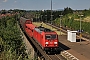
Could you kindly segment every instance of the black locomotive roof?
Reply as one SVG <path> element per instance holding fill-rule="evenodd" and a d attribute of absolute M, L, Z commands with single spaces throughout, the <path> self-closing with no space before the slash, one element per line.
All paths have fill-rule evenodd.
<path fill-rule="evenodd" d="M 36 31 L 41 33 L 42 32 L 53 32 L 53 31 L 47 28 L 39 26 L 40 27 L 36 27 L 35 29 Z"/>

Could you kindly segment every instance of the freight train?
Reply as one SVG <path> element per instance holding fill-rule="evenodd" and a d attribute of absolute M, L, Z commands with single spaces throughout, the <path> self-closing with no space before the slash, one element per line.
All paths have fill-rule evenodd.
<path fill-rule="evenodd" d="M 58 36 L 56 32 L 41 26 L 36 27 L 32 22 L 30 19 L 27 19 L 23 17 L 20 18 L 20 23 L 23 29 L 28 36 L 29 34 L 29 37 L 33 38 L 40 46 L 43 50 L 48 51 L 56 51 L 58 48 Z"/>

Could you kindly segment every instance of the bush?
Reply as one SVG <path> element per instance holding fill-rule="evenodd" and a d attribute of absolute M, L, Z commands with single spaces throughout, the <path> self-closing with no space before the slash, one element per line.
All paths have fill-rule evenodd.
<path fill-rule="evenodd" d="M 26 59 L 27 54 L 26 54 L 25 50 L 26 51 L 22 38 L 19 28 L 17 27 L 17 23 L 15 22 L 17 22 L 14 17 L 15 16 L 10 16 L 12 17 L 5 17 L 0 20 L 0 25 L 1 23 L 0 28 L 0 36 L 2 39 L 3 44 L 1 46 L 0 44 L 1 50 L 0 48 L 1 52 L 3 52 L 3 59 L 6 60 L 4 59 L 8 60 L 6 59 L 11 60 L 15 60 L 19 59 L 23 60 Z M 1 47 L 2 46 L 4 47 Z M 5 50 L 3 50 L 3 49 L 4 49 Z"/>

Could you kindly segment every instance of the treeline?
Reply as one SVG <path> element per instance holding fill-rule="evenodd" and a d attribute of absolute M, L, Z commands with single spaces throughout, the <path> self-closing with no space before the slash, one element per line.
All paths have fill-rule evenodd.
<path fill-rule="evenodd" d="M 33 19 L 34 17 L 34 21 L 40 21 L 47 22 L 47 19 L 49 23 L 51 20 L 51 15 L 52 17 L 52 21 L 56 20 L 54 19 L 61 17 L 58 15 L 62 15 L 60 14 L 65 15 L 69 13 L 73 13 L 73 10 L 71 8 L 67 7 L 66 9 L 65 7 L 63 11 L 63 9 L 59 10 L 52 10 L 52 16 L 51 14 L 51 10 L 45 10 L 41 11 L 43 10 L 30 11 L 28 12 L 32 12 L 36 13 L 32 16 L 34 16 Z"/>
<path fill-rule="evenodd" d="M 60 18 L 62 21 L 61 22 L 62 24 L 61 25 L 65 27 L 67 27 L 74 30 L 80 30 L 80 16 L 78 15 L 83 15 L 81 18 L 81 27 L 83 31 L 83 32 L 88 33 L 90 34 L 90 30 L 89 32 L 90 28 L 89 30 L 90 22 L 86 22 L 85 23 L 84 18 L 89 17 L 90 17 L 90 9 L 80 10 L 74 10 L 69 7 L 65 7 L 67 8 L 64 8 L 64 10 L 53 10 L 52 13 L 52 20 L 51 19 L 51 10 L 42 10 L 44 11 L 40 10 L 32 11 L 27 11 L 25 14 L 26 18 L 27 16 L 32 18 L 33 18 L 33 21 L 42 22 L 40 21 L 47 22 L 51 23 L 51 20 L 53 24 L 55 24 L 59 26 L 60 24 Z M 63 15 L 61 18 L 60 15 Z M 28 14 L 27 15 L 27 13 L 28 13 Z M 33 17 L 31 17 L 31 16 L 32 16 Z"/>
<path fill-rule="evenodd" d="M 65 15 L 64 15 L 60 18 L 56 18 L 53 22 L 54 24 L 60 26 L 60 19 L 61 21 L 61 25 L 65 27 L 67 27 L 73 30 L 78 30 L 76 31 L 80 30 L 80 20 L 81 20 L 81 28 L 83 31 L 83 33 L 87 33 L 90 34 L 90 30 L 89 25 L 90 27 L 90 22 L 85 22 L 84 18 L 89 17 L 90 17 L 90 13 L 89 15 L 90 11 L 90 10 L 82 10 L 80 11 L 72 11 L 75 13 L 69 13 Z M 80 17 L 79 15 L 84 15 Z M 80 19 L 80 18 L 81 18 L 81 19 Z"/>
<path fill-rule="evenodd" d="M 89 33 L 90 35 L 90 30 L 89 25 L 90 27 L 90 22 L 86 22 L 85 23 L 84 18 L 89 17 L 90 17 L 90 9 L 80 10 L 74 10 L 69 7 L 65 7 L 67 8 L 63 8 L 65 9 L 60 11 L 56 10 L 53 10 L 52 13 L 53 17 L 52 15 L 52 23 L 58 26 L 60 26 L 60 18 L 62 20 L 61 23 L 62 26 L 67 27 L 74 30 L 80 30 L 80 16 L 78 15 L 84 15 L 82 16 L 81 17 L 81 29 L 82 29 L 84 33 Z M 36 11 L 35 14 L 36 12 L 35 19 L 37 21 L 49 22 L 50 24 L 51 21 L 51 10 L 45 10 L 43 11 Z M 60 15 L 63 15 L 61 18 Z"/>
<path fill-rule="evenodd" d="M 79 21 L 75 20 L 73 19 L 75 18 L 64 18 L 66 17 L 62 18 L 61 25 L 68 28 L 72 30 L 76 30 L 76 31 L 80 30 L 80 19 Z M 84 34 L 85 33 L 89 33 L 90 35 L 90 30 L 89 25 L 90 27 L 90 22 L 85 22 L 81 21 L 81 28 Z M 54 23 L 55 25 L 60 26 L 60 18 L 59 18 L 55 20 Z"/>
<path fill-rule="evenodd" d="M 28 59 L 28 56 L 26 52 L 24 51 L 26 51 L 22 38 L 22 34 L 21 34 L 17 24 L 16 16 L 6 16 L 1 19 L 0 20 L 0 56 L 2 56 L 2 59 L 5 60 L 24 60 Z"/>
<path fill-rule="evenodd" d="M 82 10 L 74 10 L 69 7 L 67 7 L 62 10 L 52 10 L 52 20 L 51 19 L 51 10 L 42 10 L 44 11 L 40 10 L 27 10 L 29 11 L 23 10 L 17 10 L 19 9 L 12 10 L 8 10 L 9 13 L 13 14 L 11 13 L 18 13 L 16 12 L 20 13 L 20 16 L 24 16 L 25 17 L 33 20 L 34 21 L 41 22 L 41 21 L 45 22 L 49 22 L 50 23 L 52 21 L 52 23 L 58 25 L 59 27 L 60 23 L 60 17 L 62 21 L 62 24 L 61 25 L 66 27 L 67 25 L 67 27 L 75 30 L 79 30 L 80 29 L 80 16 L 77 15 L 83 15 L 83 17 L 81 17 L 82 19 L 81 18 L 82 22 L 81 21 L 82 25 L 81 23 L 82 27 L 82 31 L 83 29 L 85 33 L 86 32 L 90 33 L 89 29 L 88 25 L 89 27 L 89 22 L 85 22 L 84 19 L 84 18 L 89 17 L 90 17 L 90 16 L 89 12 L 90 14 L 90 9 L 86 10 L 88 9 Z M 1 13 L 3 13 L 7 12 L 6 10 L 2 10 Z M 61 18 L 60 15 L 63 15 Z"/>

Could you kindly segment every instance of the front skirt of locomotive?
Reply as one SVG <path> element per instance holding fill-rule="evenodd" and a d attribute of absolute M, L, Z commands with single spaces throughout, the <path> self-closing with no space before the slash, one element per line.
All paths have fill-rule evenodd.
<path fill-rule="evenodd" d="M 51 52 L 55 53 L 59 52 L 59 48 L 57 47 L 46 47 L 43 49 L 47 52 Z"/>

